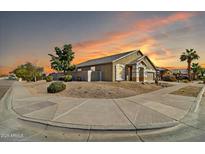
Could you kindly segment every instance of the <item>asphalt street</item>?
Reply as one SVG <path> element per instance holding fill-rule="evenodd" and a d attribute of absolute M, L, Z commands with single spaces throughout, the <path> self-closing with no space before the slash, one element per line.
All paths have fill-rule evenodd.
<path fill-rule="evenodd" d="M 12 85 L 13 81 L 4 80 L 0 80 L 0 99 L 3 97 L 6 92 L 10 87 Z"/>

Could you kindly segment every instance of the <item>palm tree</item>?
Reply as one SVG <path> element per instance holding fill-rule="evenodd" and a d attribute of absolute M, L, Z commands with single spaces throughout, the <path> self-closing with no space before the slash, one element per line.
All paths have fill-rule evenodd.
<path fill-rule="evenodd" d="M 200 65 L 197 63 L 192 63 L 192 64 L 191 68 L 193 72 L 193 78 L 195 81 L 197 75 L 197 78 L 199 73 L 200 73 L 201 69 Z"/>
<path fill-rule="evenodd" d="M 188 64 L 187 68 L 188 72 L 189 80 L 191 80 L 191 72 L 190 74 L 191 70 L 191 64 L 193 60 L 196 60 L 200 58 L 199 56 L 194 49 L 186 49 L 186 52 L 183 52 L 181 56 L 180 55 L 180 60 L 183 61 L 187 61 L 187 66 Z"/>
<path fill-rule="evenodd" d="M 200 71 L 200 75 L 203 79 L 205 72 L 205 68 L 202 68 L 201 66 Z"/>

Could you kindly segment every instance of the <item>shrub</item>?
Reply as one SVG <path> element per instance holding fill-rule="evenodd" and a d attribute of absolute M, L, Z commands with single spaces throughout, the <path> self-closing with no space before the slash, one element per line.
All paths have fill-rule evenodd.
<path fill-rule="evenodd" d="M 65 77 L 66 76 L 62 76 L 57 79 L 60 81 L 64 81 Z"/>
<path fill-rule="evenodd" d="M 81 77 L 77 76 L 77 81 L 81 81 Z"/>
<path fill-rule="evenodd" d="M 205 85 L 205 78 L 204 76 L 202 80 L 203 82 Z"/>
<path fill-rule="evenodd" d="M 164 81 L 168 81 L 173 82 L 177 81 L 176 77 L 174 76 L 164 76 L 163 79 Z"/>
<path fill-rule="evenodd" d="M 46 82 L 50 82 L 53 81 L 53 77 L 51 76 L 47 76 L 46 78 Z"/>
<path fill-rule="evenodd" d="M 71 75 L 67 75 L 64 77 L 64 81 L 67 82 L 72 81 L 72 76 Z"/>
<path fill-rule="evenodd" d="M 56 81 L 58 82 L 54 82 L 50 84 L 47 88 L 47 92 L 50 93 L 56 93 L 64 90 L 65 88 L 66 90 L 66 85 L 62 82 Z"/>
<path fill-rule="evenodd" d="M 46 76 L 47 78 L 46 74 L 42 74 L 42 80 L 46 80 Z"/>
<path fill-rule="evenodd" d="M 183 79 L 182 82 L 187 83 L 191 82 L 187 79 Z"/>

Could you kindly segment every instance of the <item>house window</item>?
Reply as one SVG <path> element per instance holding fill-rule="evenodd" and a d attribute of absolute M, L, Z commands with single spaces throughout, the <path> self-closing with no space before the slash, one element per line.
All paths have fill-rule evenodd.
<path fill-rule="evenodd" d="M 93 71 L 95 71 L 95 66 L 92 66 L 90 69 Z"/>
<path fill-rule="evenodd" d="M 80 68 L 78 69 L 76 70 L 78 71 L 82 71 L 82 69 Z"/>

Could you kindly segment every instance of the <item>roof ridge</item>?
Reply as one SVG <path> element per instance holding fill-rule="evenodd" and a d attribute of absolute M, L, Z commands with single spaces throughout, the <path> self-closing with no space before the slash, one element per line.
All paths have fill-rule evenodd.
<path fill-rule="evenodd" d="M 78 64 L 76 65 L 80 67 L 80 66 L 83 67 L 80 65 L 87 65 L 85 64 L 88 63 L 92 63 L 94 61 L 99 61 L 97 60 L 101 61 L 99 60 L 109 59 L 109 62 L 113 62 L 115 60 L 120 58 L 121 57 L 125 56 L 134 52 L 138 51 L 140 50 L 130 50 L 132 51 L 122 52 L 120 53 L 107 56 L 97 58 L 88 60 Z M 90 65 L 88 64 L 87 64 L 88 67 Z M 113 56 L 114 59 L 112 59 Z M 103 63 L 102 61 L 101 63 Z"/>
<path fill-rule="evenodd" d="M 92 60 L 96 60 L 108 57 L 110 57 L 122 54 L 127 54 L 138 50 L 130 50 L 132 51 L 123 52 L 116 54 L 114 54 L 102 57 L 91 59 L 84 62 L 87 62 Z"/>

